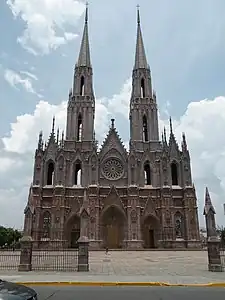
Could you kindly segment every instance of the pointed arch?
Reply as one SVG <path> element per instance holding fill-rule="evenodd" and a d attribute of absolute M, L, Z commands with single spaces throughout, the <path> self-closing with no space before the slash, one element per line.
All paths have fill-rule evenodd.
<path fill-rule="evenodd" d="M 117 205 L 112 205 L 107 207 L 102 211 L 101 216 L 101 230 L 102 238 L 104 242 L 104 246 L 108 246 L 107 247 L 112 249 L 121 248 L 123 247 L 123 241 L 125 237 L 125 227 L 127 220 L 126 221 L 126 216 L 123 210 Z"/>
<path fill-rule="evenodd" d="M 170 168 L 171 166 L 171 173 L 172 185 L 178 185 L 178 167 L 176 162 L 174 161 L 172 162 Z"/>
<path fill-rule="evenodd" d="M 77 243 L 80 236 L 80 215 L 79 217 L 77 213 L 72 213 L 67 219 L 65 222 L 64 227 L 64 229 L 65 235 L 68 241 L 68 244 L 69 248 L 78 248 L 78 243 Z"/>
<path fill-rule="evenodd" d="M 80 96 L 84 96 L 84 92 L 85 80 L 84 76 L 81 76 L 80 81 Z"/>
<path fill-rule="evenodd" d="M 77 186 L 81 186 L 82 178 L 82 164 L 80 160 L 76 160 L 73 167 L 73 185 Z"/>
<path fill-rule="evenodd" d="M 47 177 L 46 184 L 49 185 L 53 185 L 54 179 L 55 165 L 53 161 L 51 160 L 47 162 Z"/>
<path fill-rule="evenodd" d="M 78 114 L 77 127 L 77 141 L 81 141 L 82 139 L 83 123 L 82 117 L 81 113 Z"/>
<path fill-rule="evenodd" d="M 160 223 L 158 219 L 158 218 L 151 214 L 147 214 L 143 220 L 142 225 L 142 238 L 144 242 L 144 248 L 157 248 L 158 246 L 158 241 L 160 238 L 160 234 L 159 236 L 160 230 Z"/>
<path fill-rule="evenodd" d="M 148 127 L 147 118 L 145 114 L 144 113 L 142 120 L 143 134 L 143 141 L 146 142 L 148 141 Z"/>
<path fill-rule="evenodd" d="M 141 98 L 144 98 L 145 96 L 145 81 L 143 77 L 141 80 Z"/>
<path fill-rule="evenodd" d="M 143 184 L 147 185 L 151 185 L 152 184 L 151 179 L 151 169 L 149 161 L 146 161 L 144 165 L 144 177 L 145 183 Z"/>

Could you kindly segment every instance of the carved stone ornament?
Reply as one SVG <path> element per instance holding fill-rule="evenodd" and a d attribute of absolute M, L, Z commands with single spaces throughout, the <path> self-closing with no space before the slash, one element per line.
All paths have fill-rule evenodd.
<path fill-rule="evenodd" d="M 120 160 L 119 160 L 115 158 L 111 158 L 107 160 L 104 163 L 102 170 L 102 172 L 105 177 L 110 180 L 116 180 L 120 179 L 123 175 L 124 171 L 123 166 Z"/>

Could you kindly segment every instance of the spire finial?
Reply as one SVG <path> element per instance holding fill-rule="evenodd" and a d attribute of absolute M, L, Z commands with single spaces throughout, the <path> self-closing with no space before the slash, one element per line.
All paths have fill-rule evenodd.
<path fill-rule="evenodd" d="M 89 23 L 88 22 L 88 7 L 89 3 L 87 2 L 86 3 L 85 19 L 85 24 Z"/>
<path fill-rule="evenodd" d="M 52 134 L 54 134 L 55 128 L 55 116 L 53 116 L 52 125 Z"/>
<path fill-rule="evenodd" d="M 59 141 L 59 127 L 57 130 L 57 145 Z"/>
<path fill-rule="evenodd" d="M 173 130 L 172 123 L 172 119 L 170 115 L 169 123 L 170 121 L 170 131 L 172 134 Z"/>
<path fill-rule="evenodd" d="M 182 136 L 182 147 L 183 151 L 186 151 L 187 150 L 187 146 L 185 134 L 183 131 Z"/>
<path fill-rule="evenodd" d="M 111 128 L 114 129 L 114 125 L 115 119 L 113 117 L 111 120 Z"/>
<path fill-rule="evenodd" d="M 137 4 L 137 24 L 140 25 L 140 6 L 141 5 Z"/>
<path fill-rule="evenodd" d="M 167 141 L 166 129 L 164 125 L 164 137 L 166 143 Z"/>

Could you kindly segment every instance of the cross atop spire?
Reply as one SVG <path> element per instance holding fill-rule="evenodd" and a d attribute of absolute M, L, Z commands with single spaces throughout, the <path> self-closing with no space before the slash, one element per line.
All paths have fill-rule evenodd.
<path fill-rule="evenodd" d="M 89 42 L 88 27 L 88 3 L 86 3 L 85 20 L 83 35 L 80 50 L 77 65 L 75 66 L 79 67 L 83 66 L 85 67 L 89 67 L 91 68 L 90 50 Z"/>
<path fill-rule="evenodd" d="M 86 6 L 85 17 L 85 24 L 88 24 L 88 2 L 86 2 Z"/>
<path fill-rule="evenodd" d="M 138 4 L 137 7 L 137 34 L 136 47 L 135 62 L 134 69 L 148 69 L 149 67 L 147 61 L 143 40 L 141 29 L 140 18 L 140 9 Z"/>
<path fill-rule="evenodd" d="M 137 24 L 140 25 L 140 6 L 138 3 L 137 8 Z"/>

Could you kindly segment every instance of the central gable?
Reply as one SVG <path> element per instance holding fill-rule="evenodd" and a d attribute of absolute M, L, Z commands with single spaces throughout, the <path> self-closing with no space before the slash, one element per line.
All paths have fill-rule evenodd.
<path fill-rule="evenodd" d="M 127 158 L 127 152 L 115 128 L 110 128 L 105 140 L 104 140 L 101 148 L 99 154 L 100 159 L 101 159 L 108 153 L 113 149 L 120 153 L 120 154 L 124 159 L 125 161 Z"/>

